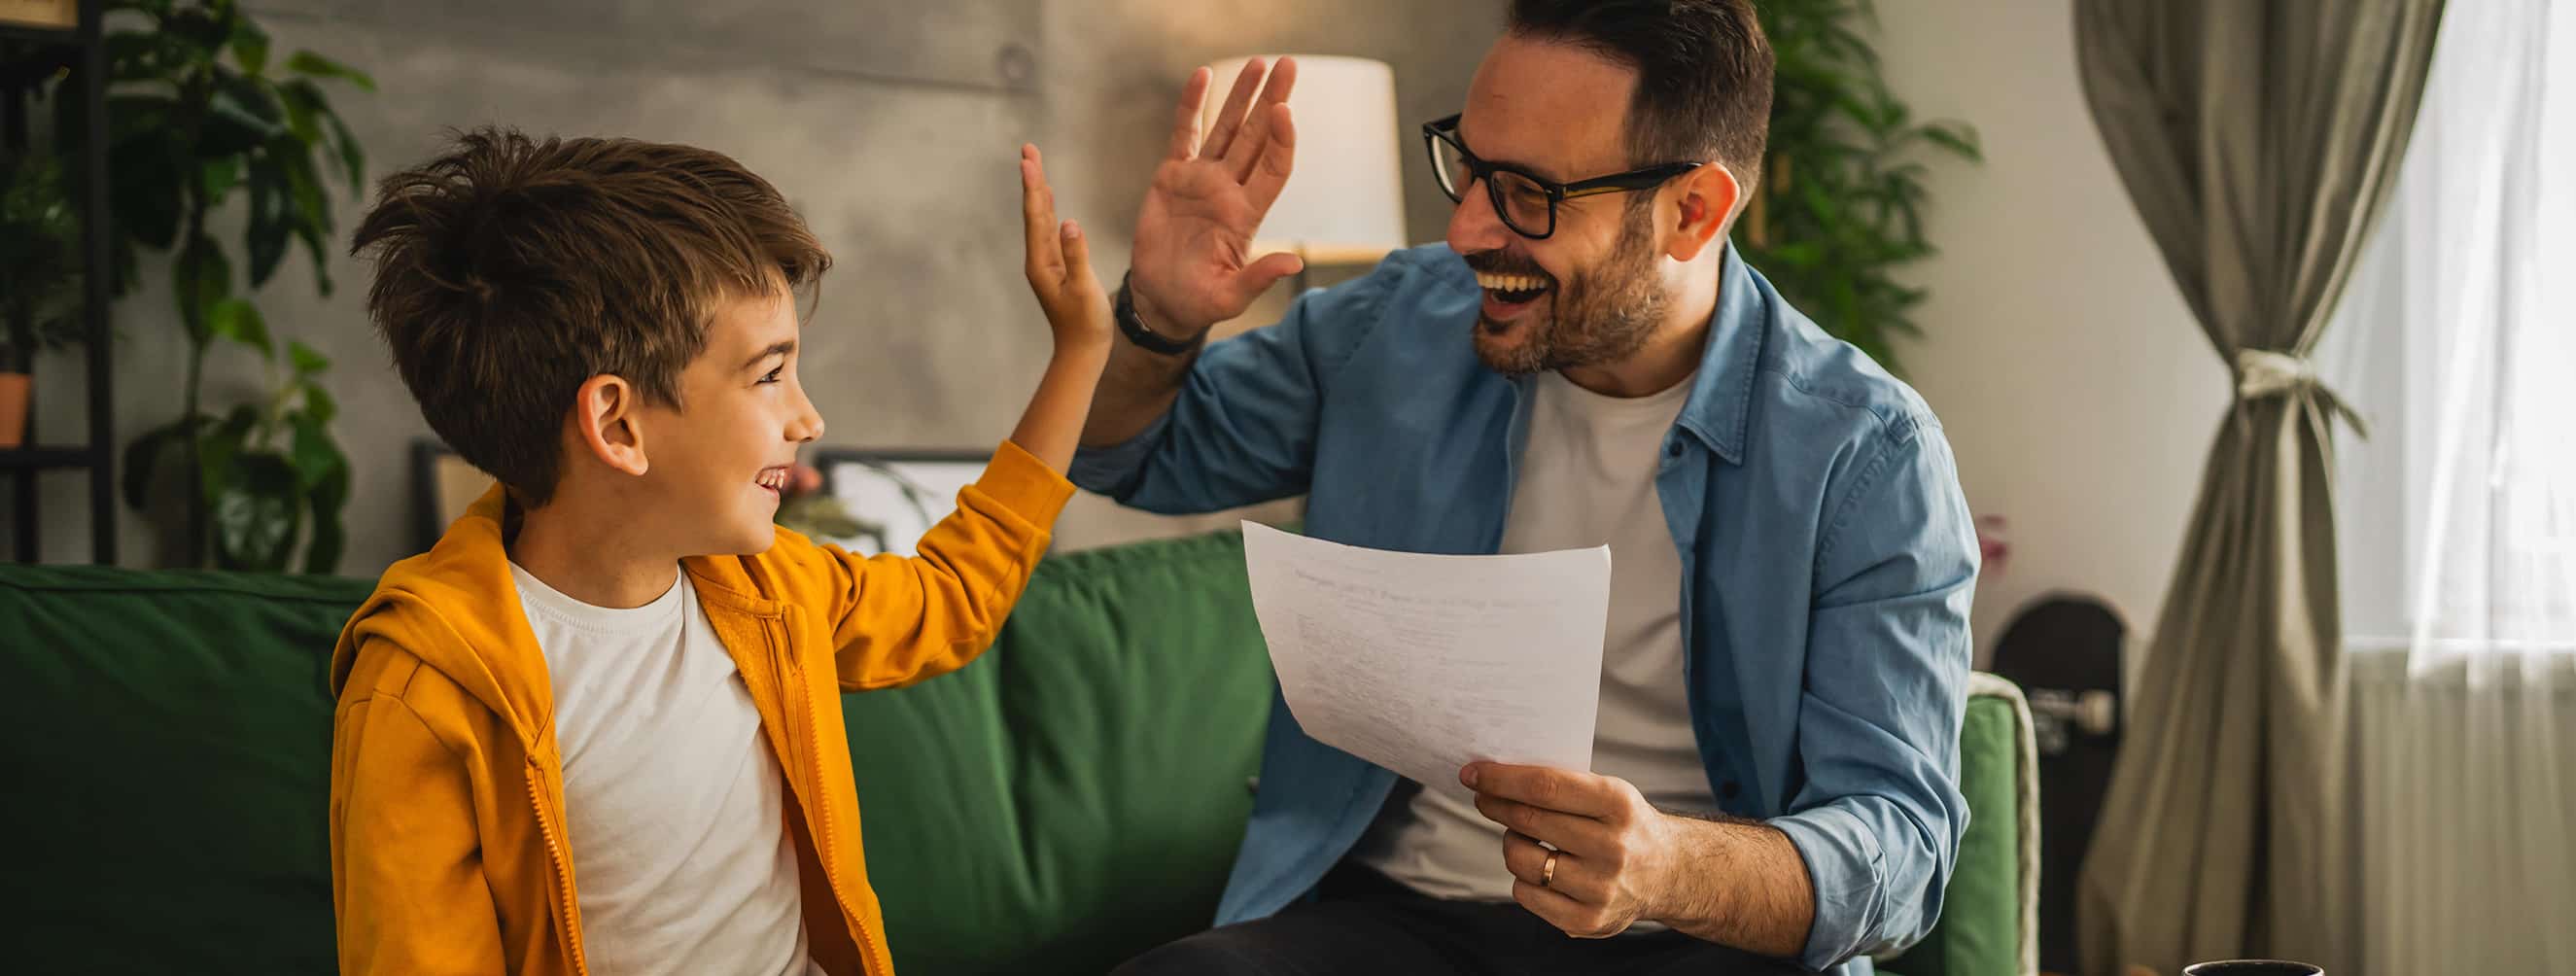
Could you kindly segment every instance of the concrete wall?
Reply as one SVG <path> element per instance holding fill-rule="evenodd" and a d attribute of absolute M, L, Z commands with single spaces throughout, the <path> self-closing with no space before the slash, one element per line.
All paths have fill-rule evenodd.
<path fill-rule="evenodd" d="M 2128 618 L 2133 636 L 2152 630 L 2212 438 L 2228 401 L 2227 372 L 2194 323 L 2115 173 L 2085 104 L 2074 61 L 2071 5 L 2065 0 L 1977 0 L 1973 2 L 1879 4 L 1885 30 L 1879 41 L 1891 85 L 1921 116 L 1963 118 L 1979 127 L 1988 159 L 1984 166 L 1935 165 L 1928 231 L 1944 252 L 1919 266 L 1915 278 L 1932 290 L 1919 318 L 1927 336 L 1906 352 L 1913 380 L 1941 417 L 1958 456 L 1972 507 L 2010 520 L 2010 566 L 1980 582 L 1975 619 L 1981 648 L 1989 648 L 2013 609 L 2050 590 L 2067 589 L 2102 594 Z"/>
<path fill-rule="evenodd" d="M 1047 353 L 1044 330 L 1018 280 L 1013 147 L 1026 138 L 1045 146 L 1068 213 L 1093 228 L 1103 267 L 1122 268 L 1127 235 L 1181 78 L 1193 65 L 1248 51 L 1372 56 L 1395 64 L 1405 125 L 1452 111 L 1498 22 L 1501 0 L 1321 0 L 1290 5 L 1131 0 L 804 4 L 759 0 L 710 12 L 688 3 L 443 4 L 435 17 L 395 0 L 271 0 L 262 6 L 281 46 L 306 45 L 375 71 L 384 93 L 339 99 L 381 170 L 428 153 L 442 128 L 499 120 L 532 129 L 695 141 L 730 151 L 789 191 L 840 258 L 809 338 L 808 378 L 839 446 L 983 447 L 1005 435 Z M 1933 293 L 1920 316 L 1928 337 L 1908 350 L 1914 380 L 1944 418 L 1975 509 L 2010 519 L 2013 563 L 1983 583 L 1976 616 L 1983 645 L 2023 601 L 2061 587 L 2105 594 L 2142 631 L 2152 624 L 2225 392 L 2226 376 L 2175 293 L 2091 125 L 2076 76 L 2066 0 L 1980 0 L 1880 6 L 1890 82 L 1923 116 L 1966 118 L 1983 132 L 1988 163 L 1934 167 L 1932 232 L 1945 251 L 1916 272 Z M 361 268 L 338 260 L 339 296 L 320 301 L 297 263 L 265 295 L 271 323 L 338 358 L 332 385 L 347 410 L 339 432 L 359 467 L 348 573 L 368 574 L 408 551 L 409 441 L 425 432 L 359 313 Z M 173 415 L 181 365 L 159 280 L 119 309 L 119 425 L 128 435 Z M 1224 523 L 1224 519 L 1158 520 L 1084 498 L 1062 523 L 1063 542 L 1077 547 Z M 46 490 L 48 558 L 87 558 L 79 481 L 53 475 Z M 1405 187 L 1412 238 L 1437 240 L 1449 209 L 1410 152 Z M 77 437 L 76 383 L 56 383 L 44 418 L 51 437 Z M 228 356 L 215 389 L 233 396 L 256 371 Z M 153 559 L 141 524 L 127 514 L 127 563 Z"/>
<path fill-rule="evenodd" d="M 1453 111 L 1479 58 L 1499 29 L 1500 0 L 1319 0 L 1288 5 L 1136 0 L 1003 0 L 684 3 L 599 0 L 412 2 L 405 0 L 269 0 L 254 3 L 282 53 L 303 46 L 373 72 L 382 92 L 335 94 L 378 173 L 425 158 L 446 128 L 501 122 L 540 132 L 623 135 L 702 144 L 729 152 L 785 189 L 839 259 L 807 337 L 804 377 L 827 418 L 832 446 L 988 448 L 1007 434 L 1048 354 L 1047 333 L 1020 279 L 1015 148 L 1030 139 L 1047 149 L 1066 215 L 1085 220 L 1103 268 L 1122 269 L 1133 218 L 1163 140 L 1179 85 L 1191 67 L 1238 53 L 1356 54 L 1394 64 L 1404 125 Z M 338 361 L 328 383 L 344 409 L 337 431 L 357 470 L 345 574 L 370 575 L 411 550 L 410 442 L 428 434 L 363 317 L 364 267 L 344 257 L 332 261 L 337 295 L 318 299 L 308 267 L 296 257 L 260 297 L 273 331 L 305 340 Z M 158 268 L 149 287 L 117 308 L 117 422 L 122 440 L 176 416 L 185 356 Z M 1063 520 L 1060 539 L 1076 547 L 1226 524 L 1226 519 L 1159 520 L 1084 498 Z M 53 561 L 87 560 L 86 496 L 79 476 L 45 478 L 45 555 Z M 53 365 L 39 402 L 44 440 L 81 437 L 76 362 Z M 1423 164 L 1408 155 L 1409 230 L 1416 239 L 1437 240 L 1448 213 Z M 251 356 L 225 351 L 214 361 L 209 402 L 236 403 L 262 380 Z M 125 564 L 156 562 L 150 525 L 121 511 Z M 342 227 L 353 223 L 361 205 L 342 197 Z"/>

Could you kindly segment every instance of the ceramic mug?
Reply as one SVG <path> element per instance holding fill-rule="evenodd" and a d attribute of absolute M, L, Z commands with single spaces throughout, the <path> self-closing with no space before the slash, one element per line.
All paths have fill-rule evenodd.
<path fill-rule="evenodd" d="M 2185 967 L 2184 976 L 2323 976 L 2323 970 L 2318 966 L 2297 962 L 2274 960 L 2226 960 L 2201 963 Z"/>

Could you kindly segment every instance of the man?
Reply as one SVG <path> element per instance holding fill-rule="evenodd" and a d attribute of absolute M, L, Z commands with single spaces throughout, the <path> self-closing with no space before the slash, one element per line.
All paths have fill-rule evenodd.
<path fill-rule="evenodd" d="M 1593 771 L 1470 764 L 1471 807 L 1310 739 L 1275 702 L 1254 812 L 1213 929 L 1131 960 L 1124 973 L 1645 972 L 1870 971 L 1865 955 L 1909 945 L 1935 921 L 1968 811 L 1955 783 L 1977 553 L 1948 444 L 1915 393 L 1799 315 L 1725 244 L 1761 170 L 1773 59 L 1746 0 L 1520 0 L 1473 81 L 1463 114 L 1424 128 L 1441 187 L 1457 204 L 1445 245 L 1398 252 L 1363 280 L 1302 296 L 1281 323 L 1201 349 L 1204 333 L 1298 265 L 1286 254 L 1248 261 L 1247 242 L 1291 169 L 1293 62 L 1247 66 L 1203 141 L 1196 122 L 1210 79 L 1194 75 L 1142 212 L 1112 360 L 1071 475 L 1078 485 L 1154 512 L 1201 512 L 1307 493 L 1310 534 L 1360 546 L 1438 553 L 1523 552 L 1609 544 L 1614 565 Z"/>

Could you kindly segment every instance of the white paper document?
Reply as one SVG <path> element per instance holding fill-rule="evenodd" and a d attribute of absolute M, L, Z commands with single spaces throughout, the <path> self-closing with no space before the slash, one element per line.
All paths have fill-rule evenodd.
<path fill-rule="evenodd" d="M 1380 551 L 1306 538 L 1247 521 L 1243 527 L 1252 600 L 1287 705 L 1307 735 L 1433 788 L 1464 796 L 1457 772 L 1469 761 L 1488 760 L 1590 771 L 1611 571 L 1608 548 L 1497 556 L 1453 556 Z"/>

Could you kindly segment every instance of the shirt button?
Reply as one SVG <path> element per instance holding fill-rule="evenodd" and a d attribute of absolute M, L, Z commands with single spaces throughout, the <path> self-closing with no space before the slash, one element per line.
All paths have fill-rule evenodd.
<path fill-rule="evenodd" d="M 1681 457 L 1685 449 L 1683 443 L 1677 439 L 1669 442 L 1666 453 L 1668 457 L 1675 458 Z"/>
<path fill-rule="evenodd" d="M 1723 782 L 1720 788 L 1720 795 L 1722 799 L 1731 801 L 1737 798 L 1741 791 L 1741 787 L 1738 781 L 1729 779 Z"/>

